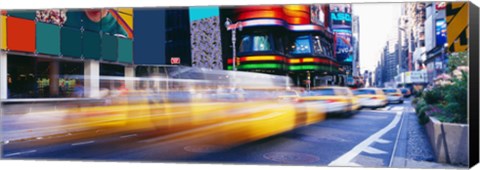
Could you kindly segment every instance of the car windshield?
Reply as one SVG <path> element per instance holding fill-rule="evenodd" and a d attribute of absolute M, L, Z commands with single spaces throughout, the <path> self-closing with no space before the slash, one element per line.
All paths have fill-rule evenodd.
<path fill-rule="evenodd" d="M 316 89 L 318 90 L 313 90 L 309 93 L 311 93 L 311 95 L 318 96 L 335 96 L 335 93 L 333 89 Z"/>
<path fill-rule="evenodd" d="M 386 93 L 395 93 L 398 91 L 395 89 L 384 89 L 382 90 Z"/>
<path fill-rule="evenodd" d="M 376 94 L 375 90 L 371 89 L 359 89 L 361 90 L 356 90 L 355 93 L 355 95 L 361 95 L 372 94 Z"/>

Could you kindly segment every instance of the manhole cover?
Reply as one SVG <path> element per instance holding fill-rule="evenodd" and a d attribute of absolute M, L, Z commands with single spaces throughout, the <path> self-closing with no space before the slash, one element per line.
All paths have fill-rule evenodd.
<path fill-rule="evenodd" d="M 264 158 L 269 160 L 282 163 L 297 164 L 302 164 L 311 163 L 315 162 L 319 160 L 319 157 L 310 154 L 295 152 L 270 152 L 272 153 L 267 153 L 263 155 Z"/>
<path fill-rule="evenodd" d="M 185 150 L 189 152 L 200 153 L 211 153 L 218 152 L 224 149 L 223 147 L 215 145 L 191 145 L 189 146 L 185 146 L 184 149 Z"/>

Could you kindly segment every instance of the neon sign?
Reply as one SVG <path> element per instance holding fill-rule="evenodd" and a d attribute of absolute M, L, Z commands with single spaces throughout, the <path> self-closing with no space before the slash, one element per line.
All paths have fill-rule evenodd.
<path fill-rule="evenodd" d="M 337 21 L 351 21 L 351 15 L 347 13 L 331 13 L 331 16 L 332 20 Z"/>

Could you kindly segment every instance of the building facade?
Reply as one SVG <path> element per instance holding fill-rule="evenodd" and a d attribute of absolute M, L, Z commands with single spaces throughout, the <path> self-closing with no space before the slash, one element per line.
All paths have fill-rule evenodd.
<path fill-rule="evenodd" d="M 331 84 L 338 84 L 345 80 L 336 76 L 339 72 L 339 64 L 337 61 L 335 53 L 335 34 L 330 30 L 329 9 L 329 5 L 289 5 L 279 6 L 246 6 L 234 8 L 222 8 L 220 14 L 222 23 L 226 22 L 228 17 L 232 22 L 222 30 L 222 43 L 225 68 L 229 70 L 233 70 L 233 52 L 232 48 L 234 43 L 231 40 L 235 41 L 235 67 L 239 70 L 290 76 L 294 81 L 296 86 L 310 87 Z"/>

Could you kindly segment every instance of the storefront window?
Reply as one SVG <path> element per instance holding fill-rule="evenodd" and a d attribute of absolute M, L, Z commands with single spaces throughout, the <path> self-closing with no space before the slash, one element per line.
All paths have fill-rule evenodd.
<path fill-rule="evenodd" d="M 306 54 L 311 53 L 310 42 L 310 36 L 306 35 L 307 36 L 300 36 L 296 37 L 296 38 L 293 44 L 292 45 L 292 49 L 291 54 Z"/>
<path fill-rule="evenodd" d="M 83 96 L 83 90 L 81 93 L 77 92 L 78 88 L 84 86 L 82 80 L 77 78 L 73 78 L 74 76 L 83 75 L 83 64 L 77 62 L 73 62 L 58 60 L 12 55 L 8 55 L 8 98 L 43 98 L 62 97 L 60 98 L 69 97 L 79 97 Z"/>

